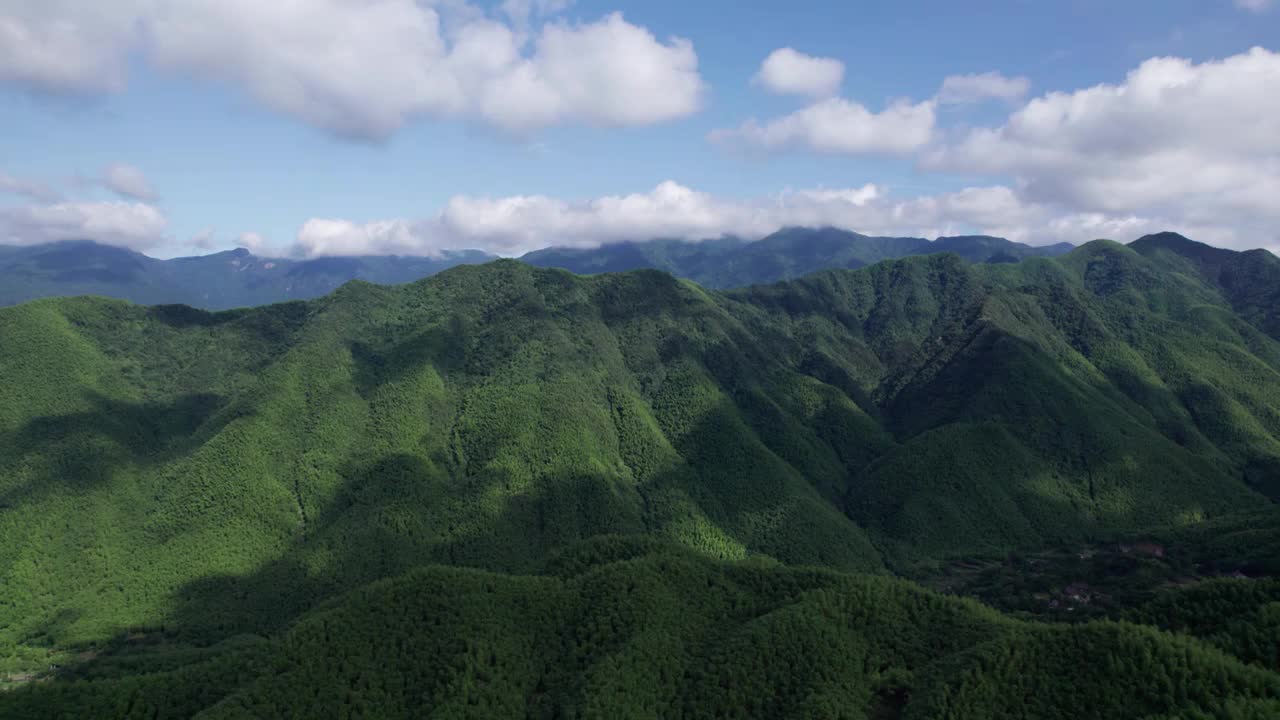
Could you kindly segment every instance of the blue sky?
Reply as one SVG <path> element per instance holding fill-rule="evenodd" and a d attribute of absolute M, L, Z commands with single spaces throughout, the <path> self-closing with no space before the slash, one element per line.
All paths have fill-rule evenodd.
<path fill-rule="evenodd" d="M 25 29 L 24 36 L 0 33 L 0 242 L 25 243 L 85 234 L 166 257 L 248 244 L 260 253 L 429 252 L 466 245 L 509 254 L 548 244 L 590 244 L 663 235 L 761 234 L 780 225 L 811 222 L 885 233 L 997 232 L 1030 242 L 1081 241 L 1168 227 L 1231 247 L 1276 247 L 1278 227 L 1262 193 L 1277 179 L 1280 105 L 1263 97 L 1280 93 L 1280 11 L 1259 0 L 916 2 L 603 2 L 529 2 L 527 15 L 508 5 L 400 0 L 287 0 L 268 17 L 255 17 L 259 3 L 203 0 L 122 0 L 105 9 L 69 0 L 0 0 L 0 25 Z M 517 59 L 535 57 L 548 27 L 575 38 L 603 29 L 617 11 L 612 28 L 636 43 L 573 42 L 584 66 L 604 69 L 583 80 L 570 61 L 538 65 L 557 109 L 539 116 L 543 96 L 502 91 L 502 110 L 446 106 L 414 65 L 435 62 L 411 51 L 431 43 L 424 33 L 379 43 L 425 17 L 440 18 L 444 64 L 463 31 L 486 23 L 524 34 Z M 753 81 L 766 58 L 781 48 L 844 65 L 839 85 L 800 91 L 817 73 L 802 65 L 777 84 Z M 1123 88 L 1130 73 L 1157 57 L 1178 58 L 1182 65 L 1148 73 L 1161 95 L 1136 107 L 1107 94 L 1071 102 L 1072 94 L 1100 84 Z M 1024 90 L 962 103 L 936 102 L 945 78 L 990 73 Z M 1028 102 L 1060 92 L 1056 126 L 1009 128 Z M 1124 146 L 1107 170 L 1079 168 L 1099 150 L 1098 127 L 1114 128 Z M 477 71 L 475 58 L 448 81 L 491 85 L 499 70 Z M 374 39 L 346 44 L 344 27 L 366 19 Z M 1153 133 L 1150 120 L 1173 113 L 1189 120 Z M 337 25 L 295 35 L 295 27 L 331 16 Z M 1215 168 L 1212 184 L 1181 179 L 1200 168 Z M 879 116 L 896 101 L 905 109 L 902 122 Z M 297 101 L 288 82 L 307 83 L 310 97 Z M 72 40 L 50 33 L 59 23 L 78 32 Z M 1001 134 L 995 147 L 977 135 L 984 130 Z M 917 135 L 890 136 L 918 121 Z M 1025 160 L 1046 147 L 1053 160 Z M 79 66 L 65 57 L 86 52 Z"/>

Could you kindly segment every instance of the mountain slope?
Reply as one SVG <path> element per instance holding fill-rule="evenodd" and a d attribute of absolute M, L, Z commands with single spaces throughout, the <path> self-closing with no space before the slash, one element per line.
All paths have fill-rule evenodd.
<path fill-rule="evenodd" d="M 171 625 L 202 639 L 281 628 L 326 597 L 428 562 L 527 573 L 557 549 L 606 532 L 656 537 L 724 559 L 758 556 L 846 570 L 915 572 L 949 558 L 1097 539 L 1164 525 L 1191 526 L 1276 499 L 1280 448 L 1280 345 L 1234 314 L 1215 289 L 1194 278 L 1169 275 L 1131 249 L 1100 241 L 1060 259 L 978 267 L 944 254 L 818 274 L 795 282 L 717 294 L 652 270 L 584 278 L 509 261 L 456 268 L 425 281 L 391 288 L 356 282 L 316 301 L 213 314 L 175 306 L 143 307 L 99 299 L 45 300 L 0 311 L 0 381 L 9 393 L 0 410 L 0 639 L 19 667 L 47 650 L 100 641 L 128 628 Z"/>
<path fill-rule="evenodd" d="M 1217 289 L 1239 315 L 1274 338 L 1280 339 L 1280 258 L 1264 250 L 1240 252 L 1217 248 L 1193 241 L 1174 233 L 1161 233 L 1140 238 L 1129 245 L 1136 251 L 1159 263 L 1168 271 L 1196 274 Z"/>
<path fill-rule="evenodd" d="M 886 259 L 949 252 L 975 263 L 1012 262 L 1030 257 L 1051 257 L 1067 253 L 1074 247 L 1067 244 L 1033 247 L 999 238 L 980 236 L 944 237 L 931 242 L 922 238 L 898 237 L 874 237 L 832 228 L 787 228 L 753 243 L 734 238 L 698 241 L 658 240 L 649 242 L 611 244 L 592 249 L 550 248 L 529 253 L 520 259 L 536 266 L 566 269 L 579 274 L 626 271 L 645 268 L 662 270 L 712 288 L 733 288 L 794 278 L 825 269 L 863 267 Z"/>

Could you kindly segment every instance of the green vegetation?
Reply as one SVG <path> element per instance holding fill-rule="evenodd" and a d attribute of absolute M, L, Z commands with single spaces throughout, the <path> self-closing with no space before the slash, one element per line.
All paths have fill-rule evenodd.
<path fill-rule="evenodd" d="M 1280 489 L 1280 342 L 1268 333 L 1267 312 L 1247 313 L 1199 273 L 1170 271 L 1170 260 L 1100 240 L 1059 258 L 980 266 L 941 254 L 820 273 L 787 283 L 717 293 L 653 270 L 585 277 L 510 261 L 457 268 L 400 288 L 353 282 L 322 299 L 219 313 L 91 298 L 40 300 L 0 312 L 0 679 L 19 689 L 0 694 L 0 716 L 277 716 L 285 703 L 298 715 L 402 716 L 625 715 L 900 717 L 1265 717 L 1279 700 L 1271 639 L 1277 630 L 1273 585 L 1177 585 L 1179 578 L 1274 574 Z M 1128 539 L 1169 544 L 1171 569 L 1145 571 L 1146 589 L 1096 614 L 1109 620 L 1058 625 L 1014 618 L 883 576 L 892 573 L 931 581 L 972 558 L 1034 557 Z M 971 591 L 1004 609 L 1056 620 L 1010 600 L 1030 587 L 990 594 L 963 578 L 944 587 Z"/>
<path fill-rule="evenodd" d="M 977 598 L 997 609 L 1021 618 L 1058 621 L 1076 621 L 1107 618 L 1131 620 L 1201 636 L 1205 634 L 1185 622 L 1174 622 L 1175 615 L 1189 619 L 1193 606 L 1204 627 L 1223 628 L 1237 615 L 1249 615 L 1280 597 L 1277 543 L 1280 539 L 1280 511 L 1274 505 L 1261 512 L 1239 513 L 1222 520 L 1189 527 L 1157 529 L 1138 537 L 1120 537 L 1111 541 L 1079 546 L 1062 546 L 1029 553 L 1015 552 L 999 556 L 961 558 L 951 562 L 921 582 L 936 589 Z M 1244 606 L 1226 598 L 1212 588 L 1238 589 Z M 1256 641 L 1268 643 L 1275 635 L 1261 632 Z M 1246 624 L 1264 629 L 1251 620 Z M 1203 605 L 1200 598 L 1214 601 Z"/>
<path fill-rule="evenodd" d="M 1252 580 L 1245 578 L 1216 580 L 1165 590 L 1150 602 L 1125 614 L 1126 619 L 1198 637 L 1247 662 L 1280 672 L 1280 579 Z"/>
<path fill-rule="evenodd" d="M 518 576 L 431 566 L 367 586 L 313 611 L 275 641 L 241 639 L 201 652 L 168 650 L 151 657 L 142 649 L 67 672 L 63 680 L 0 695 L 0 714 L 9 717 L 379 717 L 846 717 L 850 718 L 1129 717 L 1195 712 L 1214 717 L 1260 717 L 1280 699 L 1280 675 L 1244 664 L 1203 643 L 1131 625 L 1106 623 L 1060 628 L 1010 621 L 970 601 L 945 598 L 903 581 L 749 562 L 721 563 L 651 543 L 603 537 L 554 556 L 540 575 Z"/>

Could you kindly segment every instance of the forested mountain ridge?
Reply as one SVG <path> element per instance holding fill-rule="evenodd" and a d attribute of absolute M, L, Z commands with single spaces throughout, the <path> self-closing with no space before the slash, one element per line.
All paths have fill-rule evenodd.
<path fill-rule="evenodd" d="M 736 664 L 751 652 L 702 642 L 741 622 L 743 647 L 773 647 L 794 636 L 830 649 L 846 683 L 816 665 L 780 693 L 789 708 L 812 693 L 817 715 L 862 717 L 884 704 L 921 717 L 984 717 L 995 697 L 1037 697 L 1047 687 L 1002 672 L 1009 662 L 1045 665 L 1044 681 L 1104 646 L 1121 658 L 1150 657 L 1161 668 L 1222 679 L 1197 699 L 1151 701 L 1144 714 L 1173 716 L 1190 706 L 1210 714 L 1219 700 L 1263 718 L 1276 698 L 1275 675 L 1193 642 L 1123 625 L 987 634 L 1010 620 L 920 591 L 923 605 L 942 604 L 985 630 L 918 641 L 951 643 L 936 666 L 901 654 L 865 655 L 865 626 L 823 646 L 822 622 L 843 622 L 863 580 L 846 579 L 778 616 L 774 583 L 795 589 L 794 570 L 762 567 L 744 596 L 717 583 L 721 566 L 670 546 L 729 563 L 778 561 L 846 572 L 918 574 L 954 557 L 1090 542 L 1155 528 L 1195 528 L 1272 505 L 1280 492 L 1280 343 L 1265 333 L 1267 309 L 1243 318 L 1221 286 L 1135 249 L 1100 240 L 1055 259 L 975 266 L 947 253 L 820 273 L 786 283 L 717 293 L 651 270 L 583 277 L 508 261 L 461 267 L 400 288 L 354 282 L 321 299 L 223 313 L 86 298 L 45 300 L 0 310 L 0 504 L 0 654 L 13 672 L 130 634 L 206 644 L 253 632 L 274 638 L 189 651 L 194 677 L 234 676 L 226 686 L 164 679 L 184 693 L 180 704 L 231 717 L 283 696 L 263 668 L 278 668 L 292 690 L 315 691 L 308 659 L 341 654 L 342 632 L 322 630 L 335 612 L 404 642 L 359 641 L 375 668 L 418 656 L 413 632 L 504 592 L 511 608 L 465 621 L 495 629 L 614 628 L 561 651 L 583 662 L 581 676 L 528 667 L 480 643 L 414 670 L 471 679 L 438 685 L 438 702 L 508 702 L 588 714 L 637 673 L 656 672 L 653 706 L 694 714 L 680 694 L 735 686 L 737 674 L 773 672 Z M 98 685 L 41 685 L 0 700 L 35 709 L 67 692 L 146 701 L 168 696 L 133 674 L 157 661 L 143 656 L 83 668 Z M 680 616 L 683 601 L 703 587 L 709 608 L 683 650 L 669 644 L 684 631 L 640 633 L 632 654 L 605 660 L 632 618 Z M 591 558 L 614 576 L 607 584 L 569 587 L 547 577 L 604 533 L 644 552 Z M 684 672 L 661 678 L 668 651 L 684 658 L 718 657 L 711 686 Z M 648 588 L 673 568 L 686 568 L 668 597 L 627 606 L 628 588 Z M 355 687 L 388 673 L 343 666 L 318 674 Z M 739 717 L 763 712 L 730 693 L 704 707 Z M 422 598 L 385 615 L 359 593 Z M 598 626 L 572 614 L 573 597 L 600 599 Z M 392 714 L 412 715 L 413 697 L 384 686 Z M 432 563 L 488 571 L 425 570 L 344 596 L 348 592 Z M 435 629 L 422 641 L 469 642 Z M 727 620 L 719 605 L 758 609 Z"/>
<path fill-rule="evenodd" d="M 28 247 L 0 247 L 0 307 L 46 297 L 97 295 L 146 304 L 184 304 L 212 311 L 315 298 L 328 294 L 352 279 L 384 284 L 399 284 L 415 281 L 460 264 L 480 264 L 496 258 L 481 251 L 446 251 L 431 257 L 367 256 L 325 257 L 302 260 L 256 256 L 245 248 L 202 256 L 159 260 L 130 250 L 86 241 L 68 241 Z M 1059 255 L 1072 246 L 1031 247 L 988 236 L 941 238 L 933 242 L 919 238 L 876 238 L 833 229 L 790 228 L 754 242 L 730 238 L 698 241 L 659 240 L 618 244 L 580 250 L 553 248 L 529 253 L 520 259 L 533 265 L 561 267 L 579 273 L 613 272 L 647 268 L 660 269 L 711 287 L 737 287 L 792 278 L 821 269 L 861 267 L 884 259 L 951 251 L 973 262 L 1012 262 L 1024 257 Z"/>
<path fill-rule="evenodd" d="M 1202 279 L 1216 287 L 1236 312 L 1276 339 L 1280 339 L 1280 258 L 1268 251 L 1259 249 L 1245 252 L 1235 252 L 1196 242 L 1175 233 L 1163 233 L 1142 237 L 1129 246 L 1145 256 L 1163 264 L 1170 272 L 1197 272 Z"/>
<path fill-rule="evenodd" d="M 547 248 L 524 255 L 522 261 L 541 267 L 555 267 L 581 274 L 624 271 L 647 268 L 662 270 L 711 288 L 732 288 L 796 278 L 823 269 L 855 269 L 888 259 L 948 252 L 975 263 L 1006 263 L 1032 257 L 1052 257 L 1068 253 L 1074 246 L 1064 243 L 1036 247 L 988 236 L 941 237 L 933 241 L 912 237 L 875 237 L 833 228 L 787 228 L 752 243 L 735 238 L 696 241 L 664 240 L 612 244 L 590 249 Z"/>

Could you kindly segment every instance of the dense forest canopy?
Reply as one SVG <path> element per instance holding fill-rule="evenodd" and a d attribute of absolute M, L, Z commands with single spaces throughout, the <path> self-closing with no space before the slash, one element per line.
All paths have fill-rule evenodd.
<path fill-rule="evenodd" d="M 1164 234 L 1126 246 L 1098 240 L 1060 257 L 974 265 L 946 252 L 815 273 L 793 281 L 718 292 L 653 269 L 585 277 L 508 260 L 457 268 L 396 288 L 355 281 L 320 299 L 217 313 L 96 298 L 46 299 L 0 310 L 0 683 L 0 717 L 534 716 L 539 717 L 1274 717 L 1280 709 L 1280 592 L 1273 579 L 1280 540 L 1280 260 L 1267 253 L 1229 253 Z M 1123 594 L 1105 583 L 1122 572 L 1141 593 Z"/>

